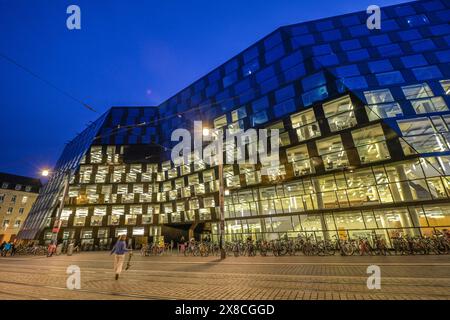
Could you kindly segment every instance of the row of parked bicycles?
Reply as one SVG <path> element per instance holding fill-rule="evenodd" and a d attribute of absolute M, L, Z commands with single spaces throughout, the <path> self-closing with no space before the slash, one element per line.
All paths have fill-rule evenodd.
<path fill-rule="evenodd" d="M 169 243 L 162 244 L 156 243 L 150 243 L 152 244 L 147 244 L 142 246 L 140 250 L 142 256 L 147 256 L 156 255 L 160 256 L 165 254 L 167 253 L 171 253 L 173 250 Z"/>
<path fill-rule="evenodd" d="M 30 246 L 26 245 L 20 245 L 15 248 L 15 255 L 46 255 L 47 253 L 47 248 L 49 247 L 42 245 L 34 245 Z"/>
<path fill-rule="evenodd" d="M 357 239 L 351 239 L 345 240 L 339 239 L 335 236 L 333 239 L 316 241 L 313 237 L 299 237 L 295 239 L 282 239 L 267 241 L 262 240 L 254 241 L 250 239 L 243 241 L 227 242 L 225 245 L 225 251 L 228 256 L 254 256 L 258 255 L 265 256 L 284 256 L 288 255 L 292 256 L 300 254 L 307 256 L 328 256 L 338 254 L 344 256 L 361 255 L 405 255 L 448 254 L 450 251 L 450 240 L 443 236 L 424 237 L 400 236 L 392 239 L 392 247 L 388 247 L 386 242 L 382 237 L 375 236 L 370 239 L 362 237 Z M 220 246 L 216 243 L 191 241 L 182 247 L 181 253 L 187 256 L 201 256 L 220 255 Z"/>
<path fill-rule="evenodd" d="M 47 245 L 20 245 L 15 248 L 15 255 L 48 255 L 49 246 Z M 97 246 L 87 245 L 76 245 L 74 244 L 73 248 L 73 252 L 88 251 L 100 251 L 111 250 L 110 246 L 104 245 Z M 61 251 L 58 253 L 63 254 L 67 253 L 68 248 L 68 244 L 60 244 L 57 246 L 61 246 Z"/>

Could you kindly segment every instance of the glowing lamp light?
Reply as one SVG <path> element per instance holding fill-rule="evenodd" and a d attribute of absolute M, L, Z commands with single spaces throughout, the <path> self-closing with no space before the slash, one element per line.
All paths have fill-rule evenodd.
<path fill-rule="evenodd" d="M 49 172 L 50 173 L 48 169 L 44 169 L 41 173 L 41 175 L 45 177 L 49 176 Z"/>
<path fill-rule="evenodd" d="M 203 136 L 209 136 L 210 135 L 210 131 L 209 128 L 203 128 L 203 132 L 202 130 Z"/>

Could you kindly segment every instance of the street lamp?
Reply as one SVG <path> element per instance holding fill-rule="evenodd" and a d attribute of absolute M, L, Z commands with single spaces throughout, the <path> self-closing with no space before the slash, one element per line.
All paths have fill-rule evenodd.
<path fill-rule="evenodd" d="M 61 216 L 65 201 L 66 198 L 68 194 L 70 180 L 71 170 L 69 169 L 63 172 L 64 178 L 63 176 L 64 182 L 63 193 L 62 198 L 60 203 L 56 214 L 56 218 L 52 229 L 52 240 L 51 238 L 52 243 L 56 245 L 57 243 L 58 236 L 62 223 Z M 43 169 L 41 173 L 42 177 L 48 177 L 49 175 L 54 173 L 47 169 Z"/>
<path fill-rule="evenodd" d="M 203 128 L 202 132 L 203 136 L 207 137 L 208 136 L 210 135 L 210 129 L 208 128 Z"/>

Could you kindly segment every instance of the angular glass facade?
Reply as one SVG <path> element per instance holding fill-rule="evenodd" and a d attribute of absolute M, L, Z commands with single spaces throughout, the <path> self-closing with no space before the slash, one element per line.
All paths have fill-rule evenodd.
<path fill-rule="evenodd" d="M 123 233 L 145 242 L 151 236 L 176 237 L 189 227 L 217 236 L 218 204 L 218 168 L 209 166 L 192 156 L 189 163 L 176 166 L 168 160 L 168 150 L 174 146 L 169 134 L 176 128 L 192 128 L 192 121 L 201 120 L 216 129 L 280 128 L 280 164 L 270 176 L 261 175 L 260 165 L 228 165 L 224 167 L 226 188 L 231 191 L 225 200 L 226 230 L 228 240 L 247 237 L 271 239 L 287 235 L 312 234 L 319 240 L 331 236 L 349 237 L 377 233 L 389 242 L 391 237 L 401 234 L 429 234 L 435 229 L 450 227 L 450 24 L 450 5 L 447 0 L 413 2 L 382 8 L 381 30 L 369 30 L 366 26 L 367 13 L 360 12 L 282 27 L 277 30 L 155 108 L 112 108 L 96 128 L 96 137 L 90 137 L 90 146 L 80 147 L 81 161 L 73 156 L 73 177 L 63 213 L 64 227 L 60 235 L 64 239 L 77 238 L 88 244 L 109 244 L 112 238 Z M 36 206 L 36 214 L 30 217 L 40 228 L 40 240 L 50 239 L 52 215 Z"/>

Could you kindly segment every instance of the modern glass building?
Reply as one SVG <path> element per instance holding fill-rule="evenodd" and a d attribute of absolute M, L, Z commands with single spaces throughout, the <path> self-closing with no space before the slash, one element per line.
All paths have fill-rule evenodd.
<path fill-rule="evenodd" d="M 271 239 L 284 236 L 314 235 L 318 240 L 336 235 L 342 238 L 378 234 L 390 242 L 391 237 L 399 235 L 429 235 L 436 229 L 450 228 L 450 2 L 445 0 L 413 2 L 382 8 L 381 30 L 369 30 L 365 24 L 369 14 L 361 12 L 281 27 L 214 70 L 157 107 L 127 108 L 112 108 L 66 147 L 56 168 L 56 173 L 44 189 L 18 237 L 45 241 L 50 239 L 63 173 L 72 170 L 70 189 L 64 206 L 61 239 L 76 238 L 87 244 L 107 244 L 119 234 L 126 234 L 141 243 L 162 234 L 167 240 L 178 238 L 182 235 L 209 233 L 217 240 L 218 226 L 218 168 L 207 165 L 193 155 L 189 161 L 177 167 L 169 161 L 170 135 L 175 128 L 190 128 L 194 120 L 201 120 L 217 130 L 228 129 L 268 128 L 280 130 L 280 166 L 271 169 L 272 175 L 263 176 L 259 165 L 224 165 L 225 185 L 229 192 L 225 199 L 226 240 L 248 237 Z"/>

